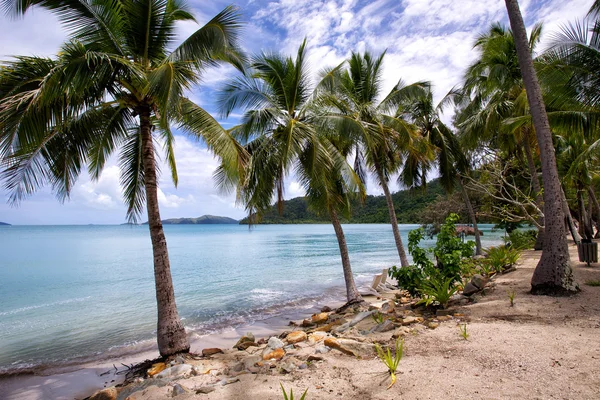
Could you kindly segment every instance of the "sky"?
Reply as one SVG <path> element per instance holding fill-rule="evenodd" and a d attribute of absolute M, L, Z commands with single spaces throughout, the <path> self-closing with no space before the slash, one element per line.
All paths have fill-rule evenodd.
<path fill-rule="evenodd" d="M 309 64 L 314 77 L 323 68 L 337 65 L 347 59 L 351 52 L 369 51 L 376 54 L 385 51 L 383 92 L 387 93 L 400 79 L 408 83 L 424 80 L 432 81 L 438 100 L 461 81 L 464 70 L 478 56 L 473 49 L 474 38 L 486 31 L 493 22 L 508 24 L 504 0 L 381 0 L 369 1 L 347 0 L 251 0 L 234 3 L 240 10 L 244 24 L 242 47 L 249 55 L 263 52 L 279 52 L 294 55 L 303 39 L 307 38 Z M 8 192 L 0 186 L 0 221 L 15 224 L 116 224 L 125 222 L 126 209 L 122 199 L 117 162 L 114 156 L 109 161 L 99 179 L 93 182 L 84 170 L 67 201 L 60 204 L 49 188 L 43 188 L 16 207 L 7 204 Z M 220 215 L 240 219 L 246 214 L 243 206 L 236 203 L 234 194 L 223 194 L 214 186 L 213 173 L 219 162 L 200 142 L 188 136 L 177 134 L 175 148 L 179 180 L 177 189 L 171 182 L 167 167 L 162 162 L 159 197 L 162 218 L 197 217 L 205 214 Z M 33 8 L 25 17 L 17 19 L 0 14 L 0 60 L 9 60 L 12 55 L 53 56 L 67 36 L 55 16 L 43 9 Z M 584 17 L 594 0 L 521 0 L 520 5 L 528 29 L 538 22 L 545 24 L 541 50 L 561 27 Z M 192 99 L 218 118 L 214 101 L 216 90 L 238 73 L 231 68 L 219 67 L 206 71 L 201 84 L 189 94 Z M 232 2 L 226 1 L 190 0 L 198 24 L 187 22 L 178 25 L 178 37 L 185 38 Z M 303 195 L 303 190 L 291 174 L 286 181 L 285 194 L 288 199 Z M 244 110 L 237 110 L 227 120 L 219 119 L 224 127 L 231 127 Z M 367 186 L 368 194 L 379 195 L 383 191 L 370 181 Z M 393 182 L 390 188 L 394 191 L 400 189 Z"/>

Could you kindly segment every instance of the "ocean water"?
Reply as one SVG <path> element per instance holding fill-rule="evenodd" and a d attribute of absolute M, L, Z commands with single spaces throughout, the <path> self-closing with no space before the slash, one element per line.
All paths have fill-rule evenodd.
<path fill-rule="evenodd" d="M 147 226 L 0 226 L 0 373 L 59 363 L 71 363 L 106 357 L 111 354 L 139 351 L 140 347 L 154 345 L 156 313 L 151 245 Z M 300 308 L 344 299 L 345 293 L 338 245 L 331 225 L 259 225 L 249 230 L 247 226 L 231 225 L 165 225 L 179 313 L 188 331 L 203 335 L 254 322 Z M 383 224 L 344 225 L 353 270 L 358 284 L 366 284 L 383 268 L 399 264 L 390 226 Z M 491 226 L 483 225 L 483 246 L 500 243 L 501 232 L 491 232 Z M 405 246 L 408 232 L 418 225 L 400 225 Z M 423 245 L 430 246 L 434 241 L 425 241 Z"/>

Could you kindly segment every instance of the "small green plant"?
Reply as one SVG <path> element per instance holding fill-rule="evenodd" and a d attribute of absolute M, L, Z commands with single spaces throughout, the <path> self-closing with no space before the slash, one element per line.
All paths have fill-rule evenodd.
<path fill-rule="evenodd" d="M 396 382 L 396 372 L 400 361 L 403 355 L 403 350 L 404 340 L 399 338 L 396 341 L 395 350 L 395 354 L 392 354 L 389 347 L 385 353 L 379 344 L 375 344 L 378 357 L 380 358 L 387 368 L 391 378 L 391 382 L 387 389 L 390 389 Z"/>
<path fill-rule="evenodd" d="M 459 328 L 461 337 L 465 340 L 468 340 L 469 336 L 470 336 L 468 332 L 467 331 L 467 325 L 466 323 L 464 324 L 459 324 Z"/>
<path fill-rule="evenodd" d="M 510 300 L 510 306 L 513 307 L 514 305 L 514 300 L 516 293 L 514 290 L 512 290 L 508 292 L 509 302 Z"/>
<path fill-rule="evenodd" d="M 492 247 L 488 249 L 486 257 L 484 264 L 487 262 L 492 270 L 499 273 L 513 266 L 519 259 L 521 255 L 519 250 L 505 246 L 498 246 L 496 247 Z"/>
<path fill-rule="evenodd" d="M 376 312 L 372 314 L 371 314 L 374 321 L 379 325 L 383 323 L 385 318 L 384 319 L 384 315 L 380 312 Z"/>
<path fill-rule="evenodd" d="M 593 280 L 591 281 L 587 281 L 585 284 L 589 286 L 598 287 L 600 287 L 600 280 Z"/>
<path fill-rule="evenodd" d="M 432 277 L 423 284 L 421 291 L 423 295 L 423 299 L 419 302 L 426 304 L 424 305 L 429 306 L 435 302 L 439 303 L 442 308 L 446 308 L 449 301 L 458 289 L 453 283 L 454 279 L 452 277 L 445 279 L 439 276 Z"/>
<path fill-rule="evenodd" d="M 280 383 L 281 388 L 283 392 L 283 394 L 284 400 L 294 400 L 293 389 L 290 389 L 289 397 L 288 395 L 286 392 L 286 391 L 282 384 Z M 308 390 L 308 388 L 307 388 L 299 400 L 305 400 Z"/>

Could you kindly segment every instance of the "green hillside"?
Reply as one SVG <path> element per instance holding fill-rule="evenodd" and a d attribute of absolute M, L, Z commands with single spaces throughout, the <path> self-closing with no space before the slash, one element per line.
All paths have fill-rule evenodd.
<path fill-rule="evenodd" d="M 444 191 L 437 179 L 427 184 L 426 190 L 402 190 L 392 195 L 399 223 L 420 223 L 420 213 L 440 196 L 444 196 Z M 266 224 L 329 223 L 329 218 L 325 215 L 320 216 L 309 209 L 306 201 L 302 196 L 285 202 L 281 216 L 275 206 L 271 207 L 264 215 L 259 223 Z M 343 222 L 356 223 L 389 223 L 389 216 L 385 196 L 367 196 L 364 203 L 355 205 L 350 219 Z M 248 224 L 248 219 L 241 219 L 240 224 Z"/>
<path fill-rule="evenodd" d="M 204 215 L 196 218 L 181 218 L 167 219 L 162 221 L 163 225 L 179 224 L 183 225 L 184 224 L 238 224 L 240 221 L 227 217 L 208 215 Z M 147 222 L 143 223 L 147 225 Z"/>

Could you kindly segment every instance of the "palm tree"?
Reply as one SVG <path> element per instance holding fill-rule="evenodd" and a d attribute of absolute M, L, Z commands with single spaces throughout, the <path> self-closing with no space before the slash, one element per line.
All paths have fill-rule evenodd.
<path fill-rule="evenodd" d="M 331 95 L 322 102 L 328 110 L 328 119 L 340 132 L 344 132 L 355 146 L 355 159 L 354 168 L 365 183 L 367 168 L 373 173 L 385 196 L 389 212 L 390 221 L 402 267 L 408 267 L 408 261 L 399 230 L 395 209 L 389 187 L 390 176 L 399 171 L 401 164 L 401 154 L 408 151 L 421 160 L 431 157 L 431 152 L 424 142 L 417 141 L 414 127 L 394 114 L 401 101 L 412 93 L 423 89 L 429 83 L 421 82 L 406 86 L 402 81 L 398 82 L 387 96 L 380 101 L 382 78 L 382 64 L 385 53 L 376 58 L 367 52 L 363 54 L 353 53 L 348 61 L 348 69 L 342 70 L 340 65 L 332 72 L 333 82 L 327 89 Z"/>
<path fill-rule="evenodd" d="M 508 13 L 515 40 L 518 58 L 539 146 L 542 165 L 542 176 L 544 188 L 545 232 L 542 255 L 532 277 L 532 294 L 565 294 L 577 291 L 577 286 L 574 281 L 567 244 L 562 205 L 561 190 L 550 128 L 541 91 L 534 68 L 526 31 L 517 0 L 505 0 Z"/>
<path fill-rule="evenodd" d="M 240 157 L 247 160 L 245 171 L 229 170 L 222 164 L 217 173 L 219 184 L 226 189 L 236 189 L 240 200 L 247 208 L 251 220 L 269 207 L 275 196 L 280 212 L 283 206 L 285 179 L 292 170 L 306 191 L 309 204 L 316 211 L 326 213 L 332 222 L 339 245 L 346 287 L 348 304 L 363 301 L 354 282 L 345 238 L 338 214 L 348 214 L 350 210 L 350 199 L 355 196 L 364 197 L 364 189 L 358 177 L 347 163 L 344 154 L 333 144 L 338 142 L 341 148 L 343 143 L 319 115 L 316 98 L 318 93 L 311 89 L 306 61 L 306 40 L 298 50 L 295 60 L 278 54 L 262 54 L 254 57 L 251 62 L 251 73 L 236 79 L 225 86 L 220 98 L 222 112 L 226 116 L 239 107 L 246 109 L 241 122 L 233 131 L 241 141 L 246 143 Z M 318 88 L 332 77 L 325 76 Z"/>
<path fill-rule="evenodd" d="M 95 1 L 72 0 L 2 1 L 2 7 L 18 15 L 26 13 L 33 4 L 44 7 L 57 15 L 69 31 L 69 38 L 55 58 L 19 57 L 14 61 L 4 63 L 0 72 L 0 151 L 6 188 L 11 192 L 10 202 L 17 203 L 43 185 L 50 183 L 60 201 L 67 200 L 82 168 L 86 165 L 93 179 L 98 179 L 108 158 L 120 148 L 119 161 L 128 219 L 136 222 L 146 205 L 153 251 L 158 318 L 157 338 L 160 355 L 165 356 L 189 350 L 189 343 L 177 311 L 166 241 L 160 217 L 157 193 L 158 188 L 155 141 L 162 141 L 174 183 L 178 184 L 173 145 L 172 123 L 204 141 L 230 165 L 237 164 L 235 143 L 209 114 L 186 97 L 184 92 L 200 81 L 202 70 L 221 61 L 228 61 L 240 66 L 242 61 L 237 50 L 239 18 L 236 8 L 228 7 L 172 50 L 175 41 L 174 26 L 179 21 L 195 21 L 184 1 L 175 0 Z"/>
<path fill-rule="evenodd" d="M 478 146 L 482 141 L 489 142 L 512 155 L 519 157 L 524 155 L 537 205 L 542 210 L 543 206 L 542 192 L 535 160 L 537 145 L 530 118 L 526 92 L 518 63 L 517 54 L 513 32 L 498 23 L 494 23 L 487 32 L 478 37 L 474 46 L 481 55 L 465 72 L 464 93 L 472 98 L 472 103 L 464 108 L 457 119 L 461 132 L 462 141 L 471 146 Z M 531 52 L 540 41 L 542 26 L 538 24 L 534 26 L 528 41 Z M 524 117 L 526 123 L 514 124 L 506 124 L 507 119 Z M 541 249 L 544 230 L 539 228 L 536 249 Z M 543 217 L 537 221 L 539 226 L 544 227 Z"/>
<path fill-rule="evenodd" d="M 461 96 L 460 91 L 452 90 L 436 105 L 433 100 L 433 92 L 430 85 L 424 85 L 422 89 L 401 100 L 397 113 L 397 117 L 402 118 L 415 126 L 419 135 L 432 146 L 435 153 L 435 159 L 424 159 L 421 155 L 411 151 L 406 155 L 403 168 L 399 180 L 407 187 L 412 188 L 426 185 L 426 176 L 436 164 L 442 186 L 449 194 L 457 183 L 461 189 L 461 193 L 472 222 L 474 226 L 477 255 L 483 254 L 476 216 L 464 184 L 459 173 L 468 173 L 468 162 L 454 133 L 441 119 L 441 115 L 446 106 L 458 100 Z"/>

